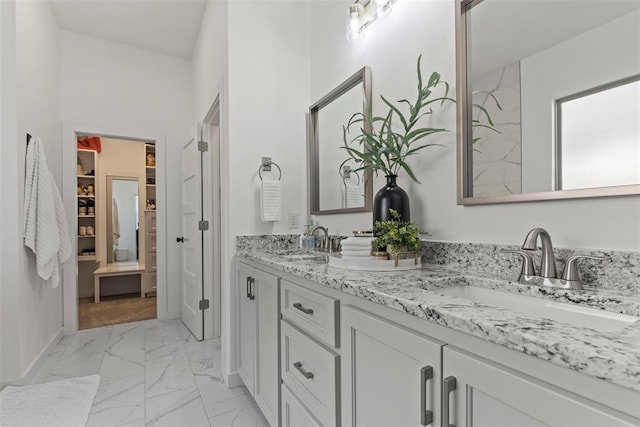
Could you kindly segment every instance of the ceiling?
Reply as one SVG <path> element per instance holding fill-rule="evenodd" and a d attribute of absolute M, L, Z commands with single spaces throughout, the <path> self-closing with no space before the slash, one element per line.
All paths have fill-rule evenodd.
<path fill-rule="evenodd" d="M 206 7 L 206 0 L 50 0 L 53 11 L 62 29 L 185 59 L 190 60 Z"/>

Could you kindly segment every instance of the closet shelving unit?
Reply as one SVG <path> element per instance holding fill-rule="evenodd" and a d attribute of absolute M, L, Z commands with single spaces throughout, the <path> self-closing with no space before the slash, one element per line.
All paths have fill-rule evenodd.
<path fill-rule="evenodd" d="M 97 257 L 95 253 L 96 247 L 96 236 L 97 228 L 95 211 L 97 213 L 96 193 L 97 185 L 96 181 L 97 155 L 96 151 L 91 150 L 77 149 L 78 164 L 76 189 L 77 197 L 77 242 L 77 256 L 78 262 L 91 261 L 96 261 Z M 94 233 L 80 235 L 80 227 L 88 228 L 92 227 Z M 93 249 L 93 254 L 89 255 L 83 255 L 84 251 L 89 249 Z M 89 214 L 89 204 L 93 204 L 93 214 Z M 84 193 L 79 191 L 81 185 L 85 189 Z M 80 206 L 84 202 L 84 208 Z"/>
<path fill-rule="evenodd" d="M 156 162 L 155 144 L 145 144 L 146 191 L 146 206 L 144 214 L 145 228 L 145 274 L 143 275 L 142 290 L 142 296 L 152 293 L 156 293 L 157 287 L 157 268 L 156 245 Z M 150 209 L 151 204 L 154 208 Z"/>

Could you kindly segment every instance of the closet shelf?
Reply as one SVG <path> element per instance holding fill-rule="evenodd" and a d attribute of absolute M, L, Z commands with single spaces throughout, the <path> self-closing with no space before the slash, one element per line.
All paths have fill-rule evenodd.
<path fill-rule="evenodd" d="M 79 262 L 86 261 L 96 261 L 97 259 L 98 258 L 94 255 L 89 255 L 91 256 L 78 256 L 77 258 Z"/>
<path fill-rule="evenodd" d="M 95 235 L 88 235 L 82 236 L 84 235 L 79 235 L 76 237 L 81 238 L 95 238 Z"/>
<path fill-rule="evenodd" d="M 95 195 L 77 195 L 78 198 L 95 198 Z"/>
<path fill-rule="evenodd" d="M 78 218 L 95 218 L 95 215 L 78 215 Z"/>
<path fill-rule="evenodd" d="M 95 179 L 95 176 L 93 175 L 77 175 L 77 178 L 90 179 Z"/>

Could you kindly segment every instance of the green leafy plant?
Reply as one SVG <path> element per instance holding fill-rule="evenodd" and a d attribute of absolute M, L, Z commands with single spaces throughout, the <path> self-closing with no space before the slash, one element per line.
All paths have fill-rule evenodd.
<path fill-rule="evenodd" d="M 404 250 L 411 251 L 417 251 L 420 246 L 420 240 L 419 236 L 427 233 L 410 222 L 402 221 L 399 214 L 396 210 L 390 209 L 391 220 L 381 221 L 376 221 L 374 228 L 374 235 L 378 237 L 373 241 L 373 246 L 377 248 L 384 248 L 388 245 L 394 251 Z"/>
<path fill-rule="evenodd" d="M 397 175 L 402 169 L 416 182 L 420 183 L 411 168 L 407 163 L 407 158 L 430 146 L 436 146 L 442 144 L 429 143 L 418 144 L 425 138 L 448 130 L 443 128 L 425 127 L 418 127 L 419 120 L 434 113 L 433 106 L 437 103 L 441 106 L 448 101 L 456 102 L 448 96 L 450 88 L 449 84 L 441 79 L 441 75 L 436 72 L 432 72 L 425 85 L 421 70 L 421 54 L 417 61 L 417 97 L 413 103 L 406 99 L 398 100 L 396 106 L 381 95 L 382 100 L 389 110 L 385 116 L 373 116 L 371 105 L 365 113 L 355 113 L 343 128 L 343 147 L 349 155 L 343 164 L 352 159 L 358 164 L 356 171 L 369 170 L 377 175 L 379 171 L 387 175 Z M 372 130 L 366 130 L 365 122 L 371 124 Z M 349 133 L 356 128 L 356 135 L 352 137 Z M 396 118 L 399 122 L 399 127 L 395 122 Z"/>

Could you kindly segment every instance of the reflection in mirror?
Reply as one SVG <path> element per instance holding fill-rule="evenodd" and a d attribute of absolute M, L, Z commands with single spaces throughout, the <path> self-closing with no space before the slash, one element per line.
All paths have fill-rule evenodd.
<path fill-rule="evenodd" d="M 579 94 L 563 100 L 558 100 L 557 113 L 560 173 L 558 179 L 558 189 L 575 189 L 608 186 L 630 185 L 640 183 L 640 84 L 639 77 L 635 77 L 633 82 L 626 81 L 592 92 Z"/>
<path fill-rule="evenodd" d="M 139 218 L 138 178 L 107 176 L 107 200 L 111 200 L 111 203 L 107 203 L 107 263 L 122 262 L 133 262 L 138 260 Z"/>
<path fill-rule="evenodd" d="M 308 148 L 310 167 L 309 183 L 310 187 L 310 210 L 312 214 L 323 214 L 371 211 L 372 187 L 371 181 L 363 171 L 353 172 L 358 166 L 353 161 L 344 162 L 348 156 L 343 148 L 343 127 L 356 112 L 366 112 L 371 98 L 371 83 L 370 68 L 364 67 L 332 91 L 310 107 L 309 120 L 309 135 Z"/>
<path fill-rule="evenodd" d="M 458 107 L 458 204 L 500 203 L 518 201 L 638 194 L 640 190 L 638 154 L 632 160 L 627 156 L 640 151 L 639 134 L 625 136 L 634 143 L 622 143 L 617 131 L 623 128 L 629 133 L 638 127 L 638 101 L 637 86 L 615 89 L 621 82 L 631 83 L 640 73 L 640 2 L 595 0 L 576 3 L 572 0 L 543 1 L 457 0 L 456 24 Z M 588 181 L 579 170 L 590 170 Z"/>

